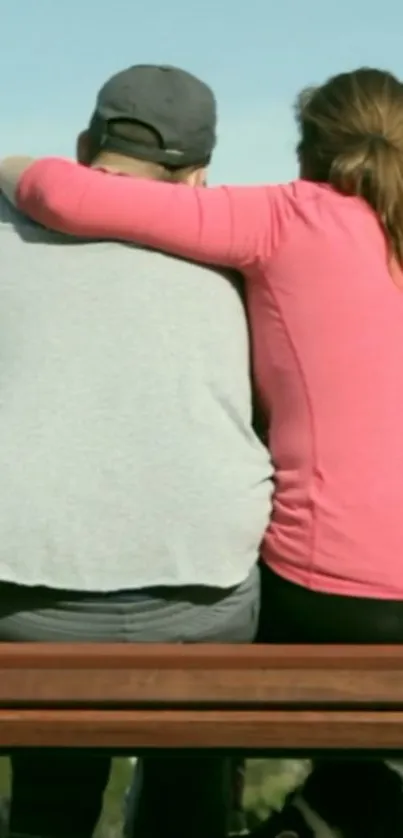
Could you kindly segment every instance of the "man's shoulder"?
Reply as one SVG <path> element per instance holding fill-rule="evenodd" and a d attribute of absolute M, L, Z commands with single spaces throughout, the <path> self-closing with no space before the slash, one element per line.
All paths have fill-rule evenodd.
<path fill-rule="evenodd" d="M 14 225 L 20 214 L 17 211 L 12 205 L 0 191 L 0 224 L 10 225 Z"/>
<path fill-rule="evenodd" d="M 7 233 L 14 244 L 35 243 L 46 245 L 51 244 L 76 252 L 76 258 L 91 251 L 98 256 L 102 255 L 105 268 L 111 263 L 121 265 L 122 269 L 134 269 L 141 274 L 155 274 L 180 278 L 204 282 L 224 282 L 230 285 L 242 296 L 243 279 L 237 274 L 229 269 L 209 266 L 201 264 L 134 244 L 122 243 L 114 241 L 99 241 L 79 239 L 45 229 L 16 210 L 8 200 L 0 192 L 0 234 Z"/>
<path fill-rule="evenodd" d="M 168 272 L 174 272 L 181 275 L 192 274 L 196 277 L 205 278 L 208 276 L 225 280 L 232 285 L 242 294 L 243 280 L 240 274 L 228 268 L 201 264 L 184 258 L 149 249 L 136 245 L 128 245 L 131 250 L 137 254 L 137 258 L 147 262 L 151 265 L 158 266 L 160 270 Z"/>
<path fill-rule="evenodd" d="M 52 233 L 42 228 L 37 224 L 26 216 L 20 213 L 8 200 L 0 191 L 0 233 L 8 234 L 13 237 L 21 239 L 21 241 L 44 240 L 51 239 Z"/>

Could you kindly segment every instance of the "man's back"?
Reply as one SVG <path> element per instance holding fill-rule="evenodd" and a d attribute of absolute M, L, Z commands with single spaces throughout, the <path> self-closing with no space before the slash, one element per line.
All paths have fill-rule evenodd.
<path fill-rule="evenodd" d="M 109 590 L 160 585 L 210 584 L 226 588 L 243 580 L 255 560 L 267 518 L 269 485 L 267 453 L 250 428 L 251 405 L 248 360 L 248 337 L 242 302 L 235 286 L 216 272 L 159 254 L 111 243 L 79 243 L 47 232 L 20 217 L 0 197 L 0 308 L 3 314 L 0 341 L 0 478 L 4 490 L 0 510 L 0 579 L 22 583 L 92 590 Z"/>

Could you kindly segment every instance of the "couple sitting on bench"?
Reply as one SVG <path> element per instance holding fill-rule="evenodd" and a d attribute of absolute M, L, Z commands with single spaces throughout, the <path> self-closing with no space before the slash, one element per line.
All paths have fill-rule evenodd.
<path fill-rule="evenodd" d="M 206 188 L 206 171 L 215 143 L 215 99 L 208 86 L 177 68 L 138 66 L 112 77 L 101 90 L 88 127 L 78 139 L 78 160 L 10 158 L 0 166 L 1 281 L 4 312 L 0 457 L 6 490 L 0 516 L 0 641 L 123 641 L 128 642 L 399 643 L 403 641 L 403 517 L 401 511 L 403 383 L 403 84 L 388 73 L 369 68 L 342 74 L 298 97 L 300 178 L 288 185 Z M 110 757 L 91 754 L 13 754 L 10 832 L 61 838 L 91 838 L 98 819 L 110 770 Z M 223 837 L 227 818 L 222 759 L 179 761 L 142 760 L 141 782 L 132 824 L 135 836 Z M 249 351 L 250 333 L 255 408 L 261 439 L 253 429 Z M 274 499 L 270 510 L 272 473 L 268 447 L 274 464 Z"/>

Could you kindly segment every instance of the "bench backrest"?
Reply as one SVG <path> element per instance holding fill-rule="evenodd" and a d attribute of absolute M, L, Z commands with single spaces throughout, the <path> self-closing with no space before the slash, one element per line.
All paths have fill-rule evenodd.
<path fill-rule="evenodd" d="M 22 744 L 69 744 L 135 748 L 144 747 L 232 747 L 285 749 L 328 748 L 403 748 L 403 647 L 328 647 L 190 646 L 63 644 L 0 644 L 0 741 L 3 747 Z"/>

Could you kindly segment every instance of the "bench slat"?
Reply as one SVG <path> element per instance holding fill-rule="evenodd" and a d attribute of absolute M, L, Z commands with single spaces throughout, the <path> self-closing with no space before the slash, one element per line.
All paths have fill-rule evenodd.
<path fill-rule="evenodd" d="M 200 714 L 192 711 L 68 711 L 62 710 L 32 711 L 4 711 L 0 712 L 0 748 L 47 746 L 68 747 L 103 747 L 136 749 L 147 748 L 244 748 L 250 751 L 266 748 L 284 751 L 315 750 L 327 749 L 394 750 L 403 749 L 403 714 L 388 712 L 381 713 L 270 711 L 206 711 Z"/>
<path fill-rule="evenodd" d="M 327 670 L 343 668 L 391 670 L 403 671 L 403 646 L 291 646 L 275 645 L 271 646 L 208 644 L 193 645 L 151 644 L 89 644 L 51 643 L 47 644 L 33 643 L 0 643 L 0 669 L 37 668 L 62 669 L 66 667 L 80 669 L 117 668 L 170 669 L 179 665 L 191 669 L 215 668 L 220 669 L 258 669 L 265 668 L 288 669 L 314 668 Z"/>
<path fill-rule="evenodd" d="M 143 669 L 132 670 L 113 668 L 86 670 L 80 668 L 46 669 L 0 669 L 0 706 L 39 706 L 44 705 L 83 706 L 89 704 L 100 707 L 115 704 L 130 706 L 153 704 L 192 704 L 196 705 L 211 704 L 265 705 L 318 706 L 328 705 L 359 706 L 386 706 L 403 707 L 403 671 L 333 669 L 328 672 L 322 668 L 290 669 L 207 669 L 201 670 L 173 667 L 159 670 Z"/>
<path fill-rule="evenodd" d="M 136 645 L 0 644 L 0 706 L 83 706 L 89 704 L 96 707 L 118 704 L 132 707 L 150 704 L 207 704 L 309 706 L 322 706 L 326 705 L 403 707 L 403 647 L 294 647 L 172 646 Z"/>

